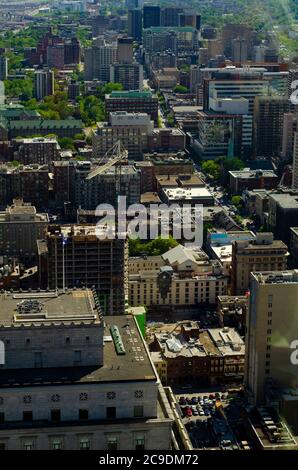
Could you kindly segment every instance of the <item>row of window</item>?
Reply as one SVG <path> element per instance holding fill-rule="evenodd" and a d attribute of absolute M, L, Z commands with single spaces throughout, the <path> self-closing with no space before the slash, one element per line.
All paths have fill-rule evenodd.
<path fill-rule="evenodd" d="M 136 390 L 134 393 L 134 397 L 138 399 L 144 398 L 144 394 L 142 390 Z M 84 392 L 83 392 L 79 394 L 79 400 L 82 401 L 87 401 L 88 399 L 88 393 Z M 30 404 L 32 401 L 32 396 L 30 395 L 24 395 L 23 398 L 23 402 L 26 404 Z M 62 397 L 58 394 L 53 394 L 51 397 L 51 401 L 57 403 L 55 402 L 60 402 L 61 398 Z M 115 399 L 116 397 L 116 392 L 112 391 L 106 393 L 106 398 L 109 399 Z M 0 405 L 4 405 L 4 398 L 0 396 Z"/>
<path fill-rule="evenodd" d="M 64 440 L 60 436 L 55 438 L 51 438 L 49 444 L 49 449 L 54 450 L 62 450 L 64 447 Z M 119 438 L 110 436 L 106 440 L 106 450 L 118 450 L 119 446 Z M 21 448 L 23 450 L 34 450 L 36 447 L 36 440 L 33 438 L 26 439 L 22 439 Z M 91 440 L 89 437 L 79 439 L 78 446 L 80 450 L 91 450 Z M 145 437 L 141 435 L 135 438 L 134 443 L 135 450 L 145 450 Z M 7 449 L 7 442 L 0 442 L 0 451 Z"/>
<path fill-rule="evenodd" d="M 51 421 L 56 422 L 61 422 L 61 409 L 52 409 L 50 413 L 50 417 Z M 117 419 L 117 407 L 106 407 L 106 419 Z M 133 418 L 142 418 L 144 415 L 144 410 L 142 405 L 135 405 L 133 411 Z M 89 409 L 78 409 L 78 420 L 84 421 L 89 419 Z M 33 411 L 29 410 L 25 410 L 27 411 L 23 411 L 23 422 L 32 422 L 34 419 L 33 415 Z M 0 423 L 5 422 L 5 413 L 0 411 Z"/>

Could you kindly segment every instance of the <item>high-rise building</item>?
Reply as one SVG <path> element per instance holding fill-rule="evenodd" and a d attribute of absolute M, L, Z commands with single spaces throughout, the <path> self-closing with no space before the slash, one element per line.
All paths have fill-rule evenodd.
<path fill-rule="evenodd" d="M 122 85 L 123 89 L 128 91 L 133 90 L 143 90 L 143 65 L 136 63 L 115 63 L 110 66 L 110 81 L 114 83 L 119 83 Z"/>
<path fill-rule="evenodd" d="M 142 11 L 143 10 L 139 9 L 128 10 L 128 35 L 138 42 L 141 42 L 142 38 Z"/>
<path fill-rule="evenodd" d="M 109 116 L 109 113 L 117 111 L 125 111 L 131 113 L 135 112 L 138 113 L 146 113 L 150 115 L 151 120 L 153 120 L 157 128 L 158 122 L 158 100 L 157 96 L 153 96 L 150 91 L 112 91 L 110 95 L 105 95 L 105 105 L 107 116 Z"/>
<path fill-rule="evenodd" d="M 187 10 L 179 14 L 179 26 L 183 27 L 188 26 L 192 27 L 198 30 L 200 30 L 201 24 L 201 16 L 197 14 L 193 11 L 191 10 Z"/>
<path fill-rule="evenodd" d="M 131 315 L 117 316 L 104 320 L 100 306 L 100 294 L 96 294 L 94 289 L 74 289 L 64 290 L 34 291 L 15 294 L 6 292 L 0 294 L 1 310 L 1 325 L 0 336 L 1 344 L 8 344 L 5 365 L 1 367 L 0 385 L 1 389 L 1 417 L 0 440 L 1 450 L 95 450 L 106 449 L 108 453 L 117 450 L 136 450 L 142 452 L 146 449 L 168 450 L 172 448 L 172 428 L 174 417 L 167 397 L 154 367 L 135 317 Z"/>
<path fill-rule="evenodd" d="M 120 37 L 122 38 L 118 38 L 117 45 L 117 51 L 118 63 L 129 64 L 133 63 L 133 39 L 130 37 Z"/>
<path fill-rule="evenodd" d="M 154 125 L 149 115 L 144 113 L 128 113 L 124 111 L 120 111 L 110 113 L 110 123 L 104 123 L 101 122 L 97 123 L 97 129 L 93 131 L 93 157 L 103 157 L 110 148 L 119 140 L 128 151 L 128 155 L 130 159 L 141 160 L 143 151 L 147 146 L 147 141 L 148 135 L 152 132 Z"/>
<path fill-rule="evenodd" d="M 35 71 L 34 78 L 34 95 L 37 100 L 42 100 L 45 96 L 49 96 L 54 94 L 54 72 L 50 70 L 45 69 L 42 69 Z"/>
<path fill-rule="evenodd" d="M 247 61 L 248 57 L 248 51 L 247 40 L 244 38 L 239 37 L 232 40 L 232 44 L 231 48 L 232 50 L 231 54 L 232 58 L 232 61 L 236 63 L 241 63 Z"/>
<path fill-rule="evenodd" d="M 293 149 L 293 176 L 292 185 L 293 189 L 298 190 L 298 132 L 295 132 L 294 136 Z"/>
<path fill-rule="evenodd" d="M 7 80 L 8 72 L 8 59 L 3 52 L 2 54 L 1 52 L 0 57 L 0 80 Z"/>
<path fill-rule="evenodd" d="M 79 64 L 81 61 L 81 48 L 79 40 L 77 38 L 73 38 L 70 40 L 65 42 L 64 46 L 65 60 L 65 64 Z"/>
<path fill-rule="evenodd" d="M 153 26 L 160 26 L 161 16 L 160 6 L 146 5 L 144 5 L 143 10 L 143 28 L 145 29 L 149 28 Z"/>
<path fill-rule="evenodd" d="M 46 243 L 46 249 L 43 255 L 47 260 L 47 284 L 51 289 L 67 287 L 90 287 L 94 286 L 99 294 L 103 310 L 106 314 L 115 315 L 124 314 L 127 291 L 127 241 L 123 239 L 109 239 L 101 240 L 97 237 L 96 226 L 74 225 L 58 226 L 51 224 L 45 237 Z"/>
<path fill-rule="evenodd" d="M 36 260 L 37 250 L 37 240 L 43 237 L 49 222 L 48 213 L 37 213 L 36 208 L 29 203 L 24 203 L 22 199 L 14 199 L 12 205 L 7 207 L 5 211 L 0 212 L 0 250 L 1 254 L 9 256 L 16 256 L 23 262 Z"/>
<path fill-rule="evenodd" d="M 163 7 L 161 10 L 161 26 L 172 26 L 176 27 L 179 26 L 179 13 L 183 13 L 183 9 L 178 7 L 174 7 L 168 6 L 170 7 Z"/>
<path fill-rule="evenodd" d="M 95 41 L 92 46 L 85 49 L 85 80 L 89 81 L 97 79 L 103 82 L 107 82 L 110 81 L 110 66 L 117 61 L 117 44 L 106 44 L 104 43 L 98 46 Z"/>
<path fill-rule="evenodd" d="M 298 386 L 297 367 L 291 359 L 293 342 L 297 343 L 298 333 L 298 271 L 276 271 L 266 270 L 266 272 L 255 271 L 251 274 L 250 305 L 247 324 L 246 345 L 246 370 L 245 375 L 246 387 L 252 395 L 255 404 L 263 404 L 265 400 L 267 387 L 271 386 L 290 389 L 289 388 Z"/>
<path fill-rule="evenodd" d="M 17 152 L 17 158 L 22 164 L 27 165 L 31 164 L 48 165 L 52 165 L 53 162 L 59 158 L 59 153 L 60 147 L 55 137 L 37 137 L 33 138 L 28 138 L 20 139 L 16 140 Z"/>
<path fill-rule="evenodd" d="M 282 142 L 282 148 L 281 157 L 284 159 L 288 159 L 293 156 L 294 142 L 294 136 L 298 129 L 298 115 L 292 112 L 283 114 L 283 119 Z"/>
<path fill-rule="evenodd" d="M 63 42 L 55 44 L 53 44 L 48 46 L 47 51 L 47 64 L 49 67 L 53 67 L 59 69 L 63 68 L 65 64 L 65 46 Z"/>
<path fill-rule="evenodd" d="M 99 36 L 100 35 L 101 35 L 108 29 L 109 25 L 109 20 L 107 16 L 102 15 L 98 15 L 92 19 L 92 34 L 94 38 Z"/>
<path fill-rule="evenodd" d="M 257 96 L 255 100 L 254 109 L 254 149 L 255 155 L 269 157 L 276 156 L 280 156 L 282 152 L 282 143 L 284 114 L 290 112 L 293 107 L 287 97 L 275 95 L 269 95 L 267 96 Z"/>
<path fill-rule="evenodd" d="M 287 265 L 287 245 L 280 240 L 273 240 L 273 233 L 258 233 L 254 240 L 243 240 L 234 242 L 232 248 L 232 289 L 234 295 L 243 295 L 249 290 L 250 273 L 254 271 L 266 271 L 277 270 L 281 271 L 286 269 Z"/>

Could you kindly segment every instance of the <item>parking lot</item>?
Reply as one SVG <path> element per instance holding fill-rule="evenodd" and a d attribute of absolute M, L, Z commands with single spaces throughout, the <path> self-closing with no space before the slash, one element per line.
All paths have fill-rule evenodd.
<path fill-rule="evenodd" d="M 238 449 L 237 439 L 228 421 L 228 417 L 235 406 L 234 403 L 235 398 L 225 392 L 218 391 L 212 392 L 205 392 L 189 393 L 179 393 L 175 395 L 179 406 L 183 422 L 190 437 L 193 447 L 197 449 Z"/>

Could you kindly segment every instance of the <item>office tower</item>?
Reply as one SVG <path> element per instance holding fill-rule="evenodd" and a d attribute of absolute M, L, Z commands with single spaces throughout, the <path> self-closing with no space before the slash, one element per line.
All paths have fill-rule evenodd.
<path fill-rule="evenodd" d="M 298 132 L 298 115 L 291 112 L 289 113 L 285 113 L 283 117 L 282 143 L 282 148 L 281 157 L 284 159 L 288 159 L 293 156 L 294 140 L 294 136 L 295 132 Z"/>
<path fill-rule="evenodd" d="M 34 95 L 37 100 L 42 100 L 45 96 L 49 96 L 54 94 L 54 72 L 50 70 L 42 69 L 35 71 L 34 76 Z"/>
<path fill-rule="evenodd" d="M 118 63 L 123 64 L 131 64 L 133 61 L 133 39 L 130 37 L 121 37 L 123 38 L 118 38 L 117 45 L 117 51 Z"/>
<path fill-rule="evenodd" d="M 165 68 L 177 68 L 177 55 L 173 52 L 170 50 L 167 51 L 154 53 L 150 55 L 146 55 L 146 63 L 149 62 L 153 70 L 161 70 Z"/>
<path fill-rule="evenodd" d="M 247 61 L 248 57 L 248 49 L 247 40 L 239 37 L 232 40 L 231 50 L 232 61 L 237 63 L 241 63 Z"/>
<path fill-rule="evenodd" d="M 208 51 L 208 55 L 209 59 L 222 54 L 223 50 L 223 45 L 221 40 L 217 39 L 210 39 L 212 40 L 208 40 L 207 45 Z"/>
<path fill-rule="evenodd" d="M 110 66 L 110 82 L 119 83 L 121 84 L 124 90 L 143 90 L 143 66 L 137 63 L 128 64 L 124 63 L 116 63 Z"/>
<path fill-rule="evenodd" d="M 18 257 L 23 262 L 29 262 L 36 261 L 37 249 L 37 240 L 44 237 L 44 234 L 49 223 L 48 213 L 38 213 L 35 207 L 29 203 L 24 203 L 22 199 L 14 199 L 12 205 L 6 207 L 5 211 L 0 211 L 0 252 L 5 255 Z"/>
<path fill-rule="evenodd" d="M 161 15 L 159 6 L 145 5 L 144 4 L 143 11 L 143 29 L 145 29 L 149 28 L 153 26 L 160 26 L 160 17 Z"/>
<path fill-rule="evenodd" d="M 0 80 L 7 80 L 8 72 L 8 60 L 6 56 L 1 51 L 0 58 Z"/>
<path fill-rule="evenodd" d="M 47 64 L 49 67 L 53 67 L 59 69 L 63 68 L 65 64 L 65 48 L 64 43 L 59 43 L 57 44 L 49 45 L 47 49 Z"/>
<path fill-rule="evenodd" d="M 97 129 L 93 131 L 93 157 L 103 157 L 108 150 L 120 139 L 123 145 L 128 151 L 128 155 L 130 159 L 141 160 L 143 151 L 147 146 L 147 137 L 152 131 L 154 127 L 154 124 L 151 120 L 149 115 L 144 113 L 128 113 L 124 111 L 120 111 L 110 113 L 110 123 L 97 123 Z"/>
<path fill-rule="evenodd" d="M 103 40 L 103 44 L 99 45 L 95 43 L 90 47 L 85 49 L 85 80 L 90 81 L 95 79 L 99 80 L 103 82 L 110 82 L 110 65 L 115 63 L 117 60 L 117 48 L 116 44 L 106 44 Z"/>
<path fill-rule="evenodd" d="M 280 156 L 282 151 L 282 139 L 284 115 L 290 111 L 293 107 L 290 102 L 286 97 L 282 96 L 269 95 L 267 96 L 257 96 L 255 100 L 254 113 L 254 151 L 256 156 L 266 156 L 264 157 Z"/>
<path fill-rule="evenodd" d="M 230 99 L 229 107 L 234 107 L 234 114 L 238 114 L 242 116 L 243 125 L 242 138 L 242 155 L 247 158 L 251 158 L 253 150 L 253 125 L 254 103 L 256 96 L 269 94 L 270 86 L 270 80 L 264 77 L 264 73 L 263 69 L 257 68 L 252 68 L 248 69 L 237 67 L 224 67 L 226 68 L 203 69 L 201 70 L 203 81 L 204 111 L 212 109 L 212 103 L 218 103 L 219 100 L 226 98 Z M 242 105 L 237 109 L 237 103 L 239 104 L 239 97 L 246 99 L 248 104 L 247 111 Z M 232 105 L 233 100 L 237 100 Z"/>
<path fill-rule="evenodd" d="M 104 313 L 112 315 L 124 314 L 125 304 L 125 297 L 127 293 L 127 240 L 111 239 L 100 240 L 97 236 L 96 225 L 67 225 L 63 226 L 51 225 L 45 237 L 46 244 L 47 272 L 48 285 L 51 289 L 67 287 L 78 287 L 82 286 L 89 287 L 95 286 L 102 303 Z"/>
<path fill-rule="evenodd" d="M 99 36 L 101 35 L 108 29 L 109 25 L 109 18 L 103 15 L 98 15 L 92 19 L 92 35 L 94 38 Z"/>
<path fill-rule="evenodd" d="M 105 104 L 106 112 L 108 117 L 111 112 L 120 111 L 125 111 L 131 113 L 135 112 L 138 113 L 147 113 L 154 122 L 157 128 L 158 120 L 158 98 L 149 91 L 132 91 L 112 91 L 111 94 L 105 96 Z"/>
<path fill-rule="evenodd" d="M 60 147 L 55 137 L 37 137 L 33 138 L 25 138 L 16 140 L 17 152 L 16 159 L 25 165 L 33 164 L 44 165 L 51 165 L 53 161 L 58 160 L 60 155 L 59 153 Z"/>
<path fill-rule="evenodd" d="M 179 13 L 183 13 L 183 9 L 178 7 L 165 7 L 161 8 L 161 26 L 172 26 L 176 27 L 179 26 Z"/>
<path fill-rule="evenodd" d="M 187 11 L 187 10 L 182 13 L 179 14 L 179 26 L 183 27 L 188 26 L 192 27 L 198 30 L 200 30 L 201 24 L 201 16 L 197 14 L 193 11 Z"/>
<path fill-rule="evenodd" d="M 244 295 L 249 289 L 250 273 L 254 271 L 268 271 L 275 270 L 281 271 L 286 269 L 287 265 L 287 245 L 280 240 L 273 240 L 273 233 L 257 233 L 257 234 L 254 240 L 240 241 L 234 241 L 232 248 L 232 285 L 233 295 Z"/>
<path fill-rule="evenodd" d="M 73 38 L 70 40 L 65 42 L 64 46 L 65 62 L 66 65 L 73 64 L 79 64 L 81 61 L 81 48 L 79 40 L 77 38 Z"/>
<path fill-rule="evenodd" d="M 298 85 L 298 69 L 290 69 L 288 75 L 287 85 L 288 91 L 288 98 L 291 98 L 291 96 L 296 89 L 297 91 Z"/>
<path fill-rule="evenodd" d="M 166 52 L 170 51 L 176 54 L 177 52 L 177 34 L 172 28 L 168 28 L 150 28 L 143 32 L 143 46 L 147 54 L 151 54 L 159 52 Z"/>
<path fill-rule="evenodd" d="M 293 176 L 292 185 L 293 189 L 298 190 L 298 132 L 295 132 L 294 136 L 293 149 Z"/>
<path fill-rule="evenodd" d="M 53 188 L 55 200 L 55 204 L 58 209 L 64 208 L 64 203 L 70 202 L 74 204 L 75 200 L 75 170 L 77 162 L 73 161 L 55 161 L 53 164 Z"/>
<path fill-rule="evenodd" d="M 140 42 L 142 41 L 142 18 L 143 18 L 141 9 L 134 9 L 128 11 L 128 35 L 134 39 L 135 41 Z"/>
<path fill-rule="evenodd" d="M 290 358 L 293 352 L 292 343 L 297 341 L 298 335 L 298 276 L 297 271 L 270 271 L 263 272 L 252 272 L 251 277 L 250 306 L 247 324 L 246 345 L 246 363 L 245 380 L 247 389 L 251 392 L 254 401 L 257 405 L 265 403 L 266 395 L 269 387 L 286 388 L 297 387 L 298 383 L 297 376 L 297 367 Z"/>
<path fill-rule="evenodd" d="M 143 452 L 147 449 L 170 450 L 173 445 L 171 436 L 174 416 L 149 354 L 135 317 L 131 315 L 115 316 L 109 321 L 103 319 L 103 310 L 100 306 L 100 293 L 96 294 L 94 289 L 70 289 L 46 291 L 25 291 L 16 298 L 14 293 L 0 293 L 2 327 L 0 334 L 1 343 L 7 344 L 6 362 L 1 371 L 1 415 L 4 419 L 1 424 L 0 435 L 1 450 L 95 450 L 106 449 L 111 452 L 117 450 L 135 450 Z"/>
<path fill-rule="evenodd" d="M 199 48 L 198 63 L 199 66 L 207 66 L 208 64 L 208 48 Z"/>
<path fill-rule="evenodd" d="M 224 53 L 227 57 L 231 57 L 232 53 L 232 40 L 238 38 L 246 39 L 247 43 L 248 56 L 250 57 L 252 49 L 254 43 L 255 35 L 254 31 L 249 27 L 243 24 L 227 24 L 223 27 L 222 34 L 222 38 L 224 46 Z"/>

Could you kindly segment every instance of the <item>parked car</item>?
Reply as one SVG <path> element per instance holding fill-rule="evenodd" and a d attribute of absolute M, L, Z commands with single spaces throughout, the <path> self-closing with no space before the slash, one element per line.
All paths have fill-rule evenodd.
<path fill-rule="evenodd" d="M 191 402 L 192 400 L 192 404 L 197 404 L 198 402 L 198 401 L 197 397 L 192 397 Z"/>
<path fill-rule="evenodd" d="M 187 404 L 191 405 L 192 403 L 192 401 L 190 397 L 186 397 L 186 400 Z"/>
<path fill-rule="evenodd" d="M 205 412 L 201 409 L 200 411 L 199 409 L 199 414 L 200 416 L 204 416 L 205 414 Z"/>
<path fill-rule="evenodd" d="M 192 412 L 191 408 L 186 408 L 185 412 L 185 416 L 191 417 L 193 413 Z"/>
<path fill-rule="evenodd" d="M 182 405 L 186 405 L 187 402 L 186 401 L 185 397 L 180 397 L 179 400 L 179 404 Z"/>
<path fill-rule="evenodd" d="M 215 398 L 215 395 L 214 394 L 210 394 L 209 397 L 210 401 L 211 400 Z"/>
<path fill-rule="evenodd" d="M 208 409 L 206 409 L 205 412 L 205 416 L 210 416 L 210 413 Z"/>

